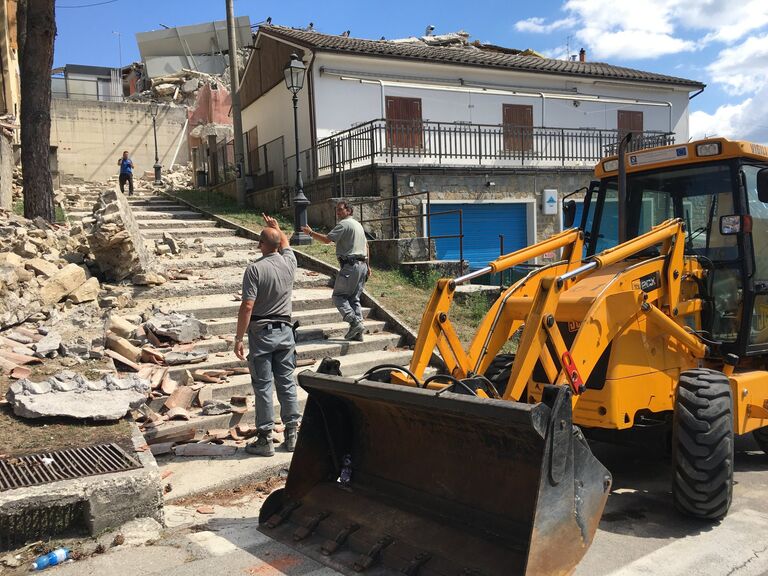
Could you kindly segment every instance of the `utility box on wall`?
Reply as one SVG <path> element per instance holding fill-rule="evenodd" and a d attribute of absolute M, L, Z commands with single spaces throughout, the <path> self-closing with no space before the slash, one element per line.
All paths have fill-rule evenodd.
<path fill-rule="evenodd" d="M 557 189 L 543 189 L 542 202 L 543 214 L 548 215 L 556 215 L 558 212 L 558 193 Z"/>

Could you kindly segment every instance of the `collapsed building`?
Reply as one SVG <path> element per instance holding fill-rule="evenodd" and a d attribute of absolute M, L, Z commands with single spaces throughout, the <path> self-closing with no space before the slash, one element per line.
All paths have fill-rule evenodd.
<path fill-rule="evenodd" d="M 124 150 L 128 150 L 140 176 L 153 179 L 153 167 L 156 163 L 167 169 L 191 162 L 198 183 L 215 184 L 222 181 L 233 163 L 229 57 L 229 47 L 225 20 L 203 24 L 171 28 L 136 34 L 141 60 L 115 69 L 70 65 L 54 70 L 53 85 L 51 142 L 62 183 L 105 181 L 117 172 L 117 160 Z M 248 47 L 253 43 L 249 17 L 239 17 L 236 22 L 239 67 L 244 67 Z"/>

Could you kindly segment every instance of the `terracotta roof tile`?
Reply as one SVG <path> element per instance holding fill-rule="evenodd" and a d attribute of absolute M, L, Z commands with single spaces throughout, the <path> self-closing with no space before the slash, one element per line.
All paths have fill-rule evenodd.
<path fill-rule="evenodd" d="M 512 54 L 494 51 L 487 51 L 470 45 L 459 47 L 431 46 L 415 42 L 394 42 L 386 40 L 370 40 L 339 36 L 273 25 L 261 25 L 258 31 L 319 51 L 347 53 L 456 64 L 508 69 L 516 71 L 632 81 L 703 88 L 705 84 L 697 81 L 596 62 L 569 61 Z"/>

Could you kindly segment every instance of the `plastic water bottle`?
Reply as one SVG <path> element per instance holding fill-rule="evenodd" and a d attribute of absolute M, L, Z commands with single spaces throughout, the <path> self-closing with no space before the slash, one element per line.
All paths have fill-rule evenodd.
<path fill-rule="evenodd" d="M 343 459 L 343 466 L 338 481 L 341 485 L 346 487 L 351 483 L 352 471 L 352 459 L 350 454 L 346 454 Z"/>
<path fill-rule="evenodd" d="M 59 548 L 49 553 L 38 557 L 32 564 L 32 570 L 37 571 L 42 570 L 50 566 L 58 565 L 68 559 L 70 555 L 70 550 L 65 548 Z"/>

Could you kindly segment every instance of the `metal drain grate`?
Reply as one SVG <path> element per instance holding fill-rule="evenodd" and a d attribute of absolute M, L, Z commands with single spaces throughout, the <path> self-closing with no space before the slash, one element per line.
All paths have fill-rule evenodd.
<path fill-rule="evenodd" d="M 112 443 L 16 457 L 0 458 L 0 492 L 13 489 L 65 480 L 142 468 L 140 464 L 116 444 Z"/>

